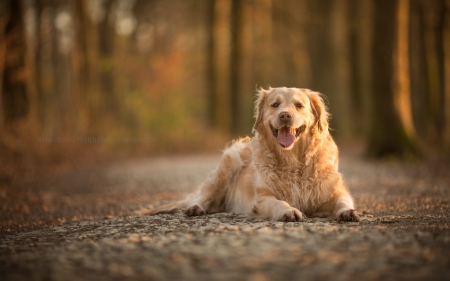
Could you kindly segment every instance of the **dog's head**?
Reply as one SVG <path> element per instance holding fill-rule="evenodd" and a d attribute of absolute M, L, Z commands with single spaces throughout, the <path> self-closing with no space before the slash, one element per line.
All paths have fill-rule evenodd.
<path fill-rule="evenodd" d="M 255 106 L 255 119 L 254 130 L 261 134 L 267 135 L 271 135 L 272 140 L 277 142 L 280 147 L 284 150 L 291 150 L 299 139 L 309 134 L 318 135 L 328 132 L 328 113 L 326 107 L 320 94 L 306 89 L 290 88 L 270 88 L 266 90 L 263 89 L 259 90 Z"/>

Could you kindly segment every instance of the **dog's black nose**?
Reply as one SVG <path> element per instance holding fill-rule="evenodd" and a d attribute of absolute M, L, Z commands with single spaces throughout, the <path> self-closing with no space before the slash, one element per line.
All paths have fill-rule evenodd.
<path fill-rule="evenodd" d="M 285 122 L 290 122 L 292 118 L 292 115 L 288 112 L 284 111 L 280 113 L 279 116 L 280 121 Z"/>

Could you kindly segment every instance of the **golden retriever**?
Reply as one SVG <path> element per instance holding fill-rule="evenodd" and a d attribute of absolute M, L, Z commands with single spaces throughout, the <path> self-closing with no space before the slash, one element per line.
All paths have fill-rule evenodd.
<path fill-rule="evenodd" d="M 174 212 L 181 209 L 189 216 L 197 216 L 217 212 L 230 212 L 283 221 L 300 221 L 307 216 L 332 216 L 339 221 L 359 221 L 360 219 L 354 208 L 353 200 L 338 170 L 338 149 L 328 131 L 328 112 L 320 94 L 311 90 L 285 87 L 259 90 L 255 107 L 255 122 L 253 130 L 254 136 L 236 140 L 224 151 L 219 165 L 207 178 L 196 192 L 184 200 L 147 211 L 147 215 Z"/>

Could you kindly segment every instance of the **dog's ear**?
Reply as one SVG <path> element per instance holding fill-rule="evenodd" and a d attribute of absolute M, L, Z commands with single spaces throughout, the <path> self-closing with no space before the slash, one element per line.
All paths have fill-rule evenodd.
<path fill-rule="evenodd" d="M 328 132 L 328 128 L 329 124 L 328 120 L 329 118 L 329 114 L 327 110 L 327 108 L 322 97 L 320 93 L 311 91 L 309 91 L 308 95 L 310 99 L 311 103 L 312 110 L 316 118 L 316 120 L 317 128 L 319 132 Z"/>
<path fill-rule="evenodd" d="M 257 96 L 255 103 L 254 115 L 255 121 L 253 128 L 253 132 L 255 131 L 258 125 L 262 122 L 263 116 L 263 111 L 266 101 L 268 94 L 271 92 L 272 88 L 270 88 L 267 90 L 260 88 L 257 92 Z"/>

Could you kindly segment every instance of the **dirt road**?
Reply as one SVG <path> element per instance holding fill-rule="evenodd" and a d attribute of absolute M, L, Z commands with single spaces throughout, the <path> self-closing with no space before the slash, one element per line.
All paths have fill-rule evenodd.
<path fill-rule="evenodd" d="M 117 164 L 53 177 L 47 181 L 11 187 L 3 186 L 0 193 L 2 206 L 0 218 L 0 274 L 2 280 L 350 280 L 450 280 L 450 165 L 439 162 L 412 164 L 369 162 L 350 156 L 341 157 L 340 169 L 353 194 L 362 219 L 360 223 L 339 223 L 329 219 L 309 218 L 304 222 L 286 223 L 255 219 L 232 214 L 217 214 L 200 217 L 186 217 L 182 214 L 141 217 L 135 212 L 152 204 L 157 205 L 180 197 L 194 189 L 217 164 L 218 155 L 208 156 L 191 156 L 151 159 Z"/>

